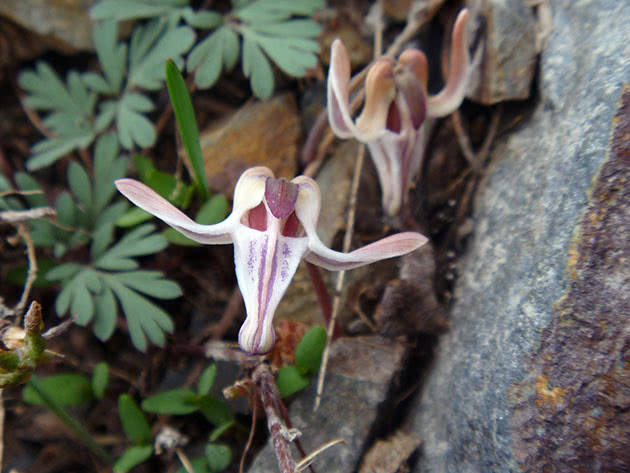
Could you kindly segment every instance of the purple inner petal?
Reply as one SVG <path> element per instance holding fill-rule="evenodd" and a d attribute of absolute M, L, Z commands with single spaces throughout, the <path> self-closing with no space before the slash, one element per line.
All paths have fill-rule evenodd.
<path fill-rule="evenodd" d="M 249 227 L 253 229 L 261 231 L 265 231 L 267 227 L 267 211 L 262 201 L 259 205 L 251 209 L 247 214 L 247 222 L 244 223 Z"/>
<path fill-rule="evenodd" d="M 294 209 L 298 196 L 298 185 L 287 181 L 281 178 L 277 179 L 270 177 L 266 179 L 265 192 L 265 198 L 267 205 L 274 216 L 279 219 L 283 219 L 289 216 Z"/>

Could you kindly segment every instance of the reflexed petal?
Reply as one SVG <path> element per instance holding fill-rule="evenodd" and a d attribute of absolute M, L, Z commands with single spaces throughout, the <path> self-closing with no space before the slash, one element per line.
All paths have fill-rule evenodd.
<path fill-rule="evenodd" d="M 452 34 L 450 63 L 449 64 L 449 73 L 447 83 L 443 90 L 436 95 L 428 97 L 428 115 L 434 117 L 441 117 L 452 113 L 461 103 L 465 95 L 467 85 L 470 61 L 466 36 L 466 24 L 468 16 L 468 10 L 464 9 L 459 13 L 454 26 Z"/>
<path fill-rule="evenodd" d="M 207 244 L 228 244 L 232 242 L 231 234 L 238 220 L 234 218 L 234 213 L 225 220 L 215 225 L 199 225 L 146 185 L 132 179 L 120 179 L 114 182 L 118 190 L 133 203 L 137 206 L 159 218 L 178 231 L 194 241 Z"/>
<path fill-rule="evenodd" d="M 404 232 L 387 237 L 364 247 L 349 253 L 344 253 L 335 251 L 328 248 L 320 241 L 316 234 L 312 234 L 307 231 L 309 247 L 309 251 L 304 258 L 310 262 L 330 270 L 345 270 L 354 268 L 385 259 L 403 255 L 415 250 L 425 244 L 429 240 L 421 234 L 414 232 Z"/>
<path fill-rule="evenodd" d="M 307 238 L 292 238 L 279 235 L 275 228 L 264 233 L 240 225 L 234 236 L 235 267 L 239 286 L 245 302 L 247 317 L 239 332 L 239 344 L 243 350 L 250 354 L 260 354 L 268 352 L 273 346 L 275 338 L 272 322 L 274 313 L 294 274 L 307 248 Z"/>
<path fill-rule="evenodd" d="M 330 65 L 327 88 L 328 113 L 330 126 L 335 134 L 341 138 L 352 138 L 360 134 L 352 119 L 349 104 L 350 62 L 347 51 L 341 40 L 336 39 L 331 46 L 331 54 Z"/>

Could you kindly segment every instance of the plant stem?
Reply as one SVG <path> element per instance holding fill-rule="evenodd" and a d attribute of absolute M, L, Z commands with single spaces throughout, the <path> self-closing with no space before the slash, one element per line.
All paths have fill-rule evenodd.
<path fill-rule="evenodd" d="M 85 428 L 81 425 L 59 404 L 47 393 L 38 380 L 31 378 L 28 383 L 33 390 L 41 397 L 45 404 L 67 427 L 71 429 L 74 433 L 84 444 L 88 448 L 105 463 L 109 464 L 113 464 L 113 458 L 96 442 Z"/>

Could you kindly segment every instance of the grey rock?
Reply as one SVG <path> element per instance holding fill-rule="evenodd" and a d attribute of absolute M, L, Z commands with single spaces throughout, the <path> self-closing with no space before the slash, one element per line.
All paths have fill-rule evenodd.
<path fill-rule="evenodd" d="M 508 100 L 521 100 L 529 97 L 531 90 L 531 84 L 535 74 L 537 52 L 537 24 L 533 9 L 522 0 L 469 0 L 467 5 L 472 13 L 469 28 L 469 38 L 474 38 L 481 34 L 483 39 L 479 43 L 482 48 L 482 55 L 479 61 L 475 61 L 474 67 L 471 73 L 467 96 L 471 100 L 488 105 Z"/>
<path fill-rule="evenodd" d="M 630 471 L 629 444 L 627 435 L 629 394 L 628 389 L 628 312 L 630 213 L 630 154 L 627 137 L 630 130 L 616 130 L 610 143 L 611 128 L 627 126 L 628 105 L 619 106 L 630 75 L 630 3 L 613 0 L 574 1 L 552 1 L 554 28 L 540 62 L 541 100 L 527 123 L 495 145 L 492 164 L 477 196 L 473 232 L 460 266 L 451 315 L 452 329 L 440 339 L 431 370 L 406 427 L 423 439 L 422 452 L 414 471 L 440 473 L 543 471 Z"/>
<path fill-rule="evenodd" d="M 321 405 L 317 412 L 313 412 L 316 387 L 316 381 L 312 380 L 310 386 L 294 400 L 289 409 L 289 416 L 294 426 L 302 432 L 301 442 L 307 454 L 326 443 L 340 437 L 345 438 L 346 444 L 335 446 L 318 456 L 313 465 L 318 472 L 341 473 L 355 471 L 371 427 L 377 416 L 379 406 L 386 398 L 388 390 L 394 376 L 398 373 L 404 353 L 404 345 L 374 336 L 338 339 L 332 346 L 328 373 Z M 278 471 L 275 455 L 269 443 L 258 455 L 249 469 L 249 473 L 270 473 Z M 299 459 L 297 452 L 294 458 Z"/>

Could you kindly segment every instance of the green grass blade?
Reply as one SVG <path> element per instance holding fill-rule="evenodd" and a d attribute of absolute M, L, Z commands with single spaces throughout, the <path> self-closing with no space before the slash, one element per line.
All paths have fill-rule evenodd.
<path fill-rule="evenodd" d="M 198 129 L 190 96 L 188 93 L 185 82 L 179 70 L 173 61 L 169 60 L 166 63 L 166 80 L 169 94 L 183 144 L 187 152 L 194 175 L 195 183 L 198 191 L 203 199 L 207 199 L 209 195 L 199 137 Z"/>

